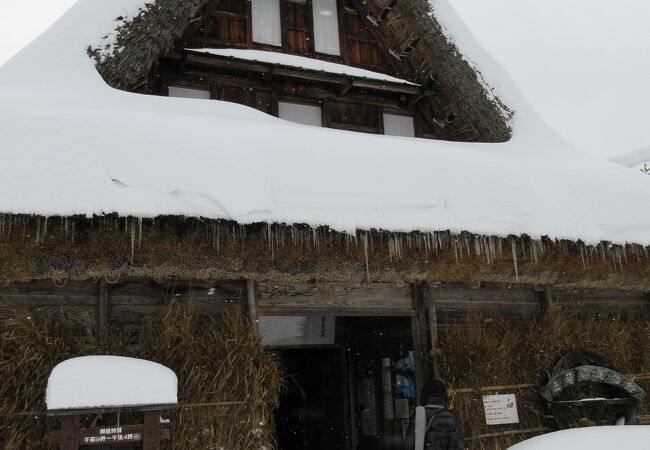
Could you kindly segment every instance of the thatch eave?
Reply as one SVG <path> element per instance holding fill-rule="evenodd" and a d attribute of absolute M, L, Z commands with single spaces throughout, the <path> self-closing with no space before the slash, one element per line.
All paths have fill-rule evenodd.
<path fill-rule="evenodd" d="M 74 217 L 49 217 L 17 215 L 0 215 L 0 283 L 41 279 L 87 279 L 105 277 L 113 279 L 125 276 L 192 279 L 251 279 L 296 282 L 327 281 L 352 282 L 407 282 L 478 283 L 487 282 L 565 287 L 650 291 L 650 260 L 647 247 L 635 245 L 618 246 L 607 243 L 591 246 L 569 241 L 535 240 L 525 236 L 496 237 L 469 233 L 431 232 L 397 233 L 377 230 L 359 231 L 354 235 L 303 225 L 257 224 L 243 225 L 230 221 L 165 216 L 152 219 L 142 219 L 116 216 Z"/>

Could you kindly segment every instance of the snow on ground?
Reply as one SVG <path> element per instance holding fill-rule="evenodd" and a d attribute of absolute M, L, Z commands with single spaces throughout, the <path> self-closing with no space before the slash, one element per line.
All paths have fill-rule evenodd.
<path fill-rule="evenodd" d="M 509 450 L 595 450 L 623 449 L 628 450 L 644 450 L 648 448 L 650 441 L 650 426 L 602 426 L 596 427 L 579 428 L 550 433 L 527 440 L 509 448 Z"/>
<path fill-rule="evenodd" d="M 650 244 L 650 210 L 646 206 L 650 193 L 650 178 L 615 164 L 593 158 L 561 140 L 541 120 L 514 89 L 505 89 L 503 99 L 516 110 L 514 139 L 504 144 L 469 144 L 370 135 L 294 125 L 239 105 L 215 101 L 144 96 L 113 90 L 104 83 L 85 50 L 113 32 L 117 16 L 130 17 L 145 0 L 80 0 L 67 14 L 27 48 L 0 68 L 0 161 L 0 212 L 52 215 L 117 213 L 145 217 L 169 214 L 231 219 L 244 223 L 275 222 L 327 225 L 340 231 L 375 228 L 397 231 L 467 230 L 475 233 L 501 235 L 518 234 L 583 240 L 592 244 L 604 240 Z M 485 57 L 479 63 L 485 77 L 501 88 L 513 86 L 508 77 Z M 461 25 L 446 21 L 458 42 L 472 41 Z"/>
<path fill-rule="evenodd" d="M 82 409 L 108 407 L 124 407 L 148 405 L 169 405 L 177 403 L 177 378 L 173 371 L 157 363 L 133 358 L 113 356 L 87 356 L 69 359 L 58 364 L 53 370 L 48 380 L 46 395 L 47 410 Z"/>
<path fill-rule="evenodd" d="M 348 75 L 353 77 L 370 79 L 402 84 L 414 85 L 414 83 L 387 75 L 367 70 L 330 62 L 300 56 L 268 51 L 233 49 L 212 49 L 208 48 L 200 49 L 191 49 L 189 48 L 185 50 L 200 53 L 206 53 L 219 56 L 229 57 L 251 61 L 275 64 L 309 70 L 326 72 L 331 74 Z"/>

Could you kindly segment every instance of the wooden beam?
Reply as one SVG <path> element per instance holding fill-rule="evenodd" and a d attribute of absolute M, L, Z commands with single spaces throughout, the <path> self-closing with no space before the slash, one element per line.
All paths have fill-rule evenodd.
<path fill-rule="evenodd" d="M 439 346 L 438 325 L 436 303 L 436 294 L 437 294 L 433 288 L 426 283 L 423 292 L 426 297 L 426 301 L 429 313 L 428 317 L 429 321 L 431 350 L 433 372 L 434 378 L 441 378 L 441 368 L 440 360 L 441 354 Z"/>
<path fill-rule="evenodd" d="M 347 283 L 316 283 L 312 284 L 302 283 L 291 284 L 266 282 L 257 284 L 258 297 L 257 311 L 259 315 L 318 315 L 341 316 L 383 316 L 410 317 L 414 315 L 410 286 L 406 285 L 402 286 L 386 283 L 357 284 Z"/>
<path fill-rule="evenodd" d="M 331 83 L 344 86 L 349 83 L 351 76 L 274 64 L 252 61 L 236 58 L 190 51 L 186 51 L 183 61 L 190 63 L 217 68 L 223 70 L 263 73 L 273 72 L 275 76 L 327 83 Z M 421 87 L 417 85 L 365 78 L 353 78 L 353 87 L 378 91 L 418 95 L 421 91 Z M 178 54 L 171 53 L 166 56 L 172 59 L 178 59 Z"/>

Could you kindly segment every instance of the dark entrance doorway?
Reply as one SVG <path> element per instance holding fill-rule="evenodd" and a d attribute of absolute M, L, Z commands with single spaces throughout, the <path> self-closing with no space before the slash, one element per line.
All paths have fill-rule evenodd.
<path fill-rule="evenodd" d="M 385 450 L 400 449 L 413 412 L 417 390 L 415 364 L 423 364 L 423 356 L 415 354 L 413 350 L 411 319 L 406 317 L 336 317 L 335 336 L 330 343 L 322 345 L 307 344 L 276 348 L 284 369 L 285 387 L 275 417 L 279 450 Z"/>
<path fill-rule="evenodd" d="M 344 361 L 342 348 L 319 348 L 282 350 L 279 354 L 285 371 L 285 390 L 276 413 L 278 450 L 345 450 L 345 423 L 346 417 L 344 403 L 346 395 L 344 391 Z"/>

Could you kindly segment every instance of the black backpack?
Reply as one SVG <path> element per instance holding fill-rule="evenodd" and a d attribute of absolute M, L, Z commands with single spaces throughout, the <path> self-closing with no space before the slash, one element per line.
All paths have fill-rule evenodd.
<path fill-rule="evenodd" d="M 461 435 L 459 420 L 455 414 L 443 407 L 428 407 L 424 409 L 430 411 L 431 416 L 428 420 L 426 429 L 425 446 L 425 450 L 461 450 L 464 448 Z"/>

